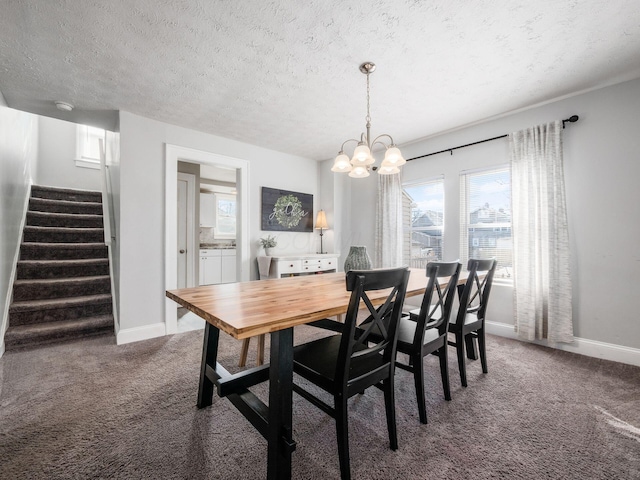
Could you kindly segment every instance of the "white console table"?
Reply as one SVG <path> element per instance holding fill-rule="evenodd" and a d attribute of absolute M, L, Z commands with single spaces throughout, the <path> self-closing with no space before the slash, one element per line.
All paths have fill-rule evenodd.
<path fill-rule="evenodd" d="M 279 255 L 270 257 L 258 256 L 258 261 L 260 273 L 260 279 L 277 278 L 322 273 L 331 273 L 337 271 L 338 261 L 339 254 L 303 254 Z"/>

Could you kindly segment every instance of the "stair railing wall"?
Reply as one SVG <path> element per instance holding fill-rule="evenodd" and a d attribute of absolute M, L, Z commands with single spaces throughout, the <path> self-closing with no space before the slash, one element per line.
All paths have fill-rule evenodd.
<path fill-rule="evenodd" d="M 109 171 L 109 167 L 106 162 L 106 148 L 104 140 L 100 138 L 99 142 L 102 195 L 104 240 L 108 250 L 108 254 L 110 275 L 113 309 L 113 314 L 116 336 L 119 330 L 119 321 L 115 288 L 115 284 L 112 248 L 112 243 L 116 240 L 115 219 L 113 213 L 113 209 L 111 185 Z"/>

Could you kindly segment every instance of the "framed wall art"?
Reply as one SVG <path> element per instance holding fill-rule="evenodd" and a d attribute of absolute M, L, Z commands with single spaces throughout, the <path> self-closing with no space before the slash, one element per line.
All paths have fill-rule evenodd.
<path fill-rule="evenodd" d="M 313 232 L 313 195 L 265 187 L 262 187 L 262 231 L 269 231 Z"/>

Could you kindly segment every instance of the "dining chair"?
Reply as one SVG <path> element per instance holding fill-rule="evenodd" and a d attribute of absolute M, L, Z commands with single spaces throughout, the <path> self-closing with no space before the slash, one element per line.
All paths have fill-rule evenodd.
<path fill-rule="evenodd" d="M 395 412 L 394 375 L 397 325 L 401 315 L 409 276 L 408 268 L 349 271 L 346 275 L 346 288 L 351 294 L 344 322 L 337 327 L 340 333 L 299 345 L 294 348 L 294 372 L 334 397 L 332 406 L 294 382 L 293 390 L 314 405 L 335 419 L 341 477 L 343 480 L 350 479 L 350 462 L 348 436 L 347 402 L 349 398 L 375 384 L 384 392 L 387 427 L 391 450 L 398 449 Z M 371 316 L 371 325 L 378 328 L 381 333 L 377 342 L 368 342 L 371 329 L 357 334 L 356 323 L 359 309 L 364 305 Z M 380 307 L 375 307 L 371 299 L 373 292 L 390 288 Z"/>
<path fill-rule="evenodd" d="M 455 337 L 455 341 L 449 341 L 448 345 L 456 347 L 461 382 L 462 386 L 467 387 L 466 368 L 466 362 L 465 357 L 475 358 L 475 352 L 474 339 L 477 339 L 479 354 L 483 373 L 487 373 L 485 330 L 485 316 L 497 261 L 493 259 L 470 259 L 467 266 L 468 277 L 464 285 L 458 286 L 459 300 L 459 305 L 456 317 L 450 321 L 449 330 Z"/>
<path fill-rule="evenodd" d="M 456 292 L 456 287 L 461 267 L 460 262 L 430 262 L 426 267 L 427 286 L 419 309 L 411 310 L 407 316 L 403 316 L 399 322 L 398 329 L 397 351 L 406 354 L 410 360 L 407 364 L 396 359 L 396 367 L 413 373 L 418 407 L 419 417 L 421 423 L 427 424 L 424 371 L 424 357 L 430 354 L 439 356 L 440 370 L 445 400 L 451 400 L 449 377 L 448 373 L 447 342 L 448 325 Z M 377 340 L 377 332 L 374 328 L 369 340 Z M 367 328 L 370 321 L 366 319 L 359 328 Z"/>

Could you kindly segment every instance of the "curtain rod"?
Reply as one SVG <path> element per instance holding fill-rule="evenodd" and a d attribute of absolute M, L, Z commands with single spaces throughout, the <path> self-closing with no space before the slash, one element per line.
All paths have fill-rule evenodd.
<path fill-rule="evenodd" d="M 498 139 L 507 137 L 508 134 L 498 136 L 478 141 L 467 144 L 454 147 L 423 155 L 407 159 L 407 161 L 410 161 L 442 153 L 448 152 L 452 155 L 454 150 L 471 146 L 491 141 Z M 570 122 L 572 123 L 577 122 L 579 118 L 578 115 L 573 115 L 568 118 L 563 120 L 562 119 L 563 130 L 565 127 L 565 123 Z"/>

